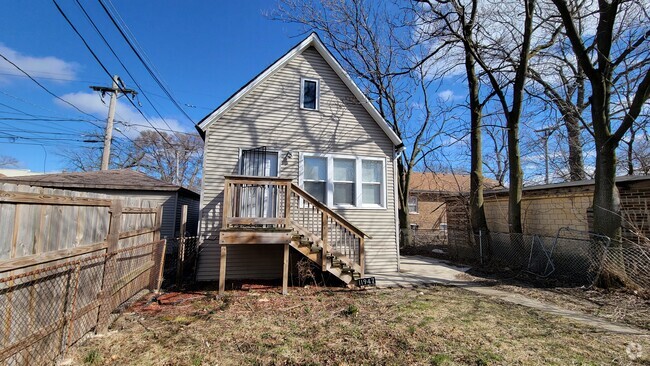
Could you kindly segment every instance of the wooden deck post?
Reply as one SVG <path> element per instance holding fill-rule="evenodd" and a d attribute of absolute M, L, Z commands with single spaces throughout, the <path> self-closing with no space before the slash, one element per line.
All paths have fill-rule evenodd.
<path fill-rule="evenodd" d="M 291 228 L 291 188 L 292 184 L 290 180 L 286 185 L 285 188 L 285 228 Z"/>
<path fill-rule="evenodd" d="M 151 291 L 158 292 L 160 289 L 162 283 L 164 271 L 164 266 L 166 243 L 164 239 L 162 244 L 156 243 L 160 241 L 162 221 L 163 210 L 162 205 L 156 209 L 153 238 L 154 243 L 152 247 L 152 259 L 154 262 L 154 267 L 152 267 L 150 274 L 150 283 L 149 287 Z"/>
<path fill-rule="evenodd" d="M 326 212 L 322 212 L 322 223 L 321 225 L 322 237 L 321 237 L 323 245 L 321 256 L 321 270 L 326 272 L 327 268 L 327 264 L 328 242 L 329 231 L 328 220 L 328 216 Z"/>
<path fill-rule="evenodd" d="M 188 205 L 182 205 L 181 217 L 180 228 L 180 236 L 178 246 L 176 281 L 177 286 L 180 286 L 182 283 L 184 271 L 185 257 L 185 234 L 187 221 Z"/>
<path fill-rule="evenodd" d="M 361 268 L 361 277 L 364 277 L 365 273 L 365 257 L 364 240 L 365 242 L 364 236 L 360 236 L 359 239 L 360 240 L 359 245 L 359 264 Z"/>
<path fill-rule="evenodd" d="M 96 329 L 96 333 L 106 333 L 108 330 L 109 317 L 111 312 L 112 295 L 111 291 L 115 278 L 117 261 L 114 253 L 119 249 L 119 238 L 121 226 L 122 206 L 121 200 L 114 200 L 109 210 L 110 218 L 109 231 L 107 237 L 107 256 L 104 265 L 104 272 L 102 278 L 102 283 L 100 295 L 100 306 L 98 312 L 98 319 Z"/>
<path fill-rule="evenodd" d="M 225 178 L 224 190 L 223 193 L 222 216 L 222 228 L 228 228 L 228 218 L 231 213 L 231 201 L 232 199 L 230 189 L 230 182 L 228 178 Z"/>
<path fill-rule="evenodd" d="M 284 244 L 283 266 L 282 292 L 283 296 L 288 294 L 288 279 L 289 257 L 289 244 Z"/>
<path fill-rule="evenodd" d="M 219 295 L 223 295 L 225 291 L 226 268 L 227 256 L 227 246 L 221 243 L 220 262 L 219 287 Z"/>

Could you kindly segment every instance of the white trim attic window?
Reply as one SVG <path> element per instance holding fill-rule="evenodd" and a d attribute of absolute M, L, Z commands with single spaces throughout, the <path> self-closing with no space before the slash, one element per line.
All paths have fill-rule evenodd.
<path fill-rule="evenodd" d="M 300 103 L 301 109 L 314 110 L 319 110 L 319 98 L 320 94 L 319 89 L 319 81 L 315 79 L 311 79 L 301 78 Z"/>

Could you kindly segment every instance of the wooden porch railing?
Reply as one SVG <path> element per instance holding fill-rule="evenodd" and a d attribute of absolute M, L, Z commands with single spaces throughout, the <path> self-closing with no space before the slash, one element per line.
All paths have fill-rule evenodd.
<path fill-rule="evenodd" d="M 223 228 L 229 229 L 242 228 L 271 228 L 285 229 L 289 228 L 306 237 L 322 248 L 321 265 L 323 270 L 327 269 L 327 257 L 333 256 L 364 274 L 364 241 L 367 235 L 349 222 L 342 216 L 329 208 L 287 178 L 236 176 L 225 176 Z"/>

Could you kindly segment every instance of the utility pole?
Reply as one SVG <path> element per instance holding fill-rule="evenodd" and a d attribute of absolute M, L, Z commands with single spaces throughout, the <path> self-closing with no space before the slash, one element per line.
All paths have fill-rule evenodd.
<path fill-rule="evenodd" d="M 549 167 L 548 144 L 548 140 L 553 132 L 559 127 L 555 126 L 552 126 L 554 127 L 550 127 L 537 130 L 535 132 L 540 133 L 538 132 L 543 132 L 544 151 L 545 161 L 545 184 L 549 184 Z"/>
<path fill-rule="evenodd" d="M 101 170 L 108 170 L 109 166 L 113 127 L 114 116 L 115 112 L 116 101 L 119 93 L 128 94 L 134 96 L 138 93 L 134 90 L 125 88 L 124 84 L 118 75 L 113 75 L 112 87 L 90 86 L 91 89 L 102 93 L 102 97 L 107 93 L 111 93 L 110 98 L 107 122 L 104 139 L 104 143 L 101 166 Z"/>

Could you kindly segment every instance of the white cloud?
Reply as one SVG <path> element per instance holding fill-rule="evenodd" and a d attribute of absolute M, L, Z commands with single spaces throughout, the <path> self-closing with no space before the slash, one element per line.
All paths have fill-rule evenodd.
<path fill-rule="evenodd" d="M 176 119 L 168 118 L 162 119 L 147 116 L 149 122 L 136 110 L 126 101 L 121 98 L 116 103 L 115 117 L 116 127 L 120 129 L 124 134 L 131 138 L 137 137 L 140 131 L 147 130 L 153 130 L 152 124 L 158 130 L 169 133 L 170 129 L 175 131 L 184 132 L 188 132 Z M 94 115 L 103 120 L 108 113 L 109 96 L 104 96 L 104 104 L 98 93 L 78 92 L 66 94 L 60 97 L 86 112 Z M 59 100 L 54 100 L 57 104 L 65 107 L 72 108 Z"/>
<path fill-rule="evenodd" d="M 442 91 L 437 94 L 440 99 L 445 102 L 451 101 L 451 100 L 455 99 L 456 95 L 455 94 L 452 90 L 447 89 Z"/>
<path fill-rule="evenodd" d="M 63 80 L 53 80 L 58 81 L 74 80 L 76 77 L 76 71 L 78 67 L 77 63 L 65 61 L 53 56 L 48 56 L 40 57 L 24 55 L 17 51 L 0 44 L 0 53 L 32 76 L 35 77 L 47 77 Z M 0 72 L 6 74 L 19 75 L 23 76 L 24 74 L 0 57 Z M 0 74 L 0 81 L 6 82 L 8 78 L 4 78 Z"/>

